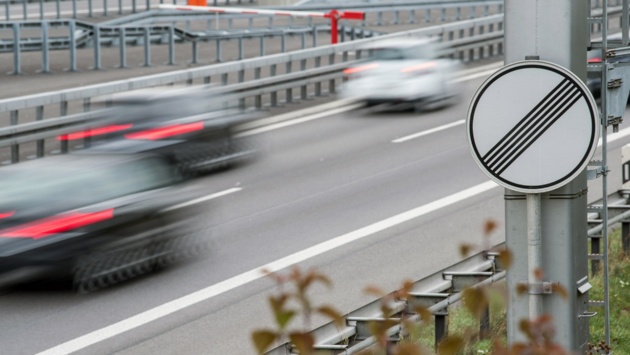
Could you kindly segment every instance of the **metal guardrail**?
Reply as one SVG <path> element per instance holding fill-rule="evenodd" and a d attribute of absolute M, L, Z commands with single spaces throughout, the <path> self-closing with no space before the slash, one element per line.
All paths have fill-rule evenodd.
<path fill-rule="evenodd" d="M 37 157 L 44 156 L 44 139 L 55 137 L 62 127 L 57 122 L 68 122 L 44 119 L 44 111 L 58 106 L 61 117 L 70 114 L 70 106 L 89 113 L 93 99 L 136 89 L 177 84 L 211 84 L 211 77 L 218 77 L 221 87 L 214 89 L 218 93 L 230 92 L 242 110 L 248 107 L 259 109 L 265 106 L 276 106 L 282 103 L 289 103 L 296 99 L 303 99 L 335 92 L 337 83 L 343 79 L 343 69 L 363 57 L 361 46 L 374 39 L 366 39 L 346 43 L 246 60 L 131 79 L 52 92 L 0 100 L 0 114 L 8 115 L 8 129 L 0 132 L 0 147 L 10 145 L 10 162 L 15 163 L 21 160 L 20 144 L 30 141 L 37 141 Z M 468 60 L 500 54 L 502 50 L 503 32 L 495 29 L 501 27 L 502 19 L 501 15 L 490 18 L 471 20 L 467 23 L 451 24 L 384 36 L 390 38 L 424 35 L 437 37 L 454 46 L 450 56 Z M 29 121 L 41 121 L 35 130 L 21 129 L 20 116 Z M 62 153 L 68 152 L 67 142 L 62 141 L 58 150 Z M 49 120 L 51 133 L 47 135 L 41 130 Z M 83 116 L 79 115 L 76 122 L 82 123 Z M 299 95 L 294 95 L 293 89 L 299 90 Z M 491 25 L 493 30 L 485 31 Z M 294 62 L 298 67 L 293 71 Z M 247 75 L 252 79 L 245 81 Z M 327 83 L 327 89 L 322 88 Z"/>
<path fill-rule="evenodd" d="M 223 62 L 223 46 L 231 41 L 238 41 L 238 60 L 245 59 L 244 43 L 258 45 L 258 55 L 264 56 L 270 38 L 280 45 L 280 52 L 287 52 L 287 38 L 297 37 L 301 39 L 301 49 L 318 46 L 318 32 L 330 32 L 330 25 L 326 23 L 315 24 L 312 17 L 297 24 L 291 17 L 281 19 L 286 22 L 283 28 L 274 28 L 274 17 L 269 15 L 267 28 L 253 27 L 255 16 L 227 14 L 218 15 L 167 10 L 151 10 L 98 24 L 73 19 L 12 21 L 0 23 L 0 31 L 11 31 L 11 35 L 4 39 L 0 39 L 0 52 L 13 52 L 13 75 L 22 73 L 22 52 L 42 50 L 40 73 L 50 73 L 49 50 L 69 50 L 69 70 L 77 71 L 77 48 L 93 46 L 93 64 L 90 69 L 98 70 L 103 68 L 103 51 L 105 47 L 117 46 L 120 54 L 115 68 L 127 68 L 127 45 L 144 45 L 144 66 L 151 66 L 151 46 L 156 43 L 167 44 L 162 50 L 167 52 L 167 65 L 176 65 L 175 43 L 191 43 L 192 64 L 199 63 L 199 42 L 216 42 L 216 62 Z M 341 40 L 371 37 L 380 33 L 366 28 L 367 24 L 379 26 L 387 24 L 398 25 L 404 22 L 399 13 L 406 13 L 408 24 L 416 23 L 416 12 L 425 11 L 424 22 L 447 22 L 447 11 L 452 20 L 458 21 L 465 17 L 472 19 L 479 15 L 486 16 L 493 12 L 502 12 L 503 1 L 498 0 L 480 0 L 472 2 L 452 1 L 446 2 L 424 1 L 371 5 L 364 9 L 369 16 L 358 27 L 346 21 L 341 21 Z M 207 21 L 206 30 L 199 30 L 199 23 L 193 31 L 190 25 L 191 21 Z M 228 25 L 227 30 L 210 30 L 213 20 L 218 26 L 219 20 Z M 320 7 L 308 7 L 309 11 L 324 10 Z M 238 20 L 246 21 L 238 27 L 233 23 Z M 464 9 L 469 9 L 469 15 L 463 16 Z M 27 32 L 31 37 L 24 38 L 21 34 Z M 56 29 L 56 37 L 51 34 L 52 29 Z M 65 31 L 67 35 L 58 35 Z M 382 20 L 389 16 L 388 21 Z M 438 16 L 432 16 L 432 11 Z"/>

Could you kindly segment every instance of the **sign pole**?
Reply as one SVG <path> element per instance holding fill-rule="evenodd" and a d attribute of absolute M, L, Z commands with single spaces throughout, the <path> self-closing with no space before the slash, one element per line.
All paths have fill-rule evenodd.
<path fill-rule="evenodd" d="M 534 285 L 542 283 L 538 273 L 542 270 L 543 264 L 542 255 L 541 200 L 541 194 L 526 194 L 527 210 L 527 223 L 528 245 L 528 258 L 529 274 L 528 283 L 530 288 Z M 538 319 L 543 313 L 543 309 L 542 294 L 535 292 L 530 292 L 529 297 L 529 316 L 530 320 Z"/>

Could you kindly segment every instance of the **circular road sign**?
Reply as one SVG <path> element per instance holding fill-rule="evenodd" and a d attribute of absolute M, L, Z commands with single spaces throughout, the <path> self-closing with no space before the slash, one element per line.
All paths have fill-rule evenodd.
<path fill-rule="evenodd" d="M 586 85 L 570 71 L 556 64 L 543 61 L 521 61 L 503 67 L 488 78 L 476 92 L 470 105 L 467 118 L 467 134 L 473 157 L 482 170 L 493 180 L 506 188 L 525 193 L 540 193 L 550 191 L 564 185 L 572 180 L 585 168 L 595 151 L 599 137 L 599 116 L 596 104 Z"/>

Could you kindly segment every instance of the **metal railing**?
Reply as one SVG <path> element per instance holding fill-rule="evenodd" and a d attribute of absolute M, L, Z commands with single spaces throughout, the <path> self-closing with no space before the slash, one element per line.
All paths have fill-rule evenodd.
<path fill-rule="evenodd" d="M 109 83 L 9 99 L 0 100 L 0 111 L 8 115 L 8 126 L 0 130 L 0 148 L 10 148 L 7 159 L 11 163 L 16 163 L 28 156 L 39 158 L 46 155 L 45 145 L 57 144 L 54 152 L 65 153 L 71 150 L 67 141 L 53 141 L 57 135 L 83 129 L 89 125 L 90 118 L 97 116 L 91 112 L 93 100 L 106 100 L 110 95 L 136 89 L 184 83 L 193 84 L 201 79 L 203 84 L 211 84 L 210 78 L 218 76 L 221 84 L 208 92 L 211 98 L 214 94 L 224 96 L 228 94 L 241 110 L 258 109 L 335 93 L 338 85 L 344 78 L 343 70 L 362 58 L 357 46 L 350 46 L 338 54 L 339 44 L 323 51 L 319 50 L 316 57 L 310 57 L 312 50 L 291 53 L 283 56 L 275 56 L 165 74 L 154 75 L 137 79 L 123 80 Z M 473 60 L 501 52 L 486 50 L 502 44 L 502 30 L 489 33 L 452 40 L 454 48 L 448 55 Z M 60 116 L 53 119 L 44 119 L 45 110 L 54 110 L 58 104 Z M 21 144 L 36 143 L 35 151 L 22 151 Z M 245 81 L 247 70 L 253 70 L 254 79 Z M 262 77 L 262 65 L 268 66 L 268 76 Z M 229 74 L 236 75 L 236 82 L 229 83 Z M 291 65 L 295 62 L 299 64 L 298 70 L 293 71 Z M 307 59 L 314 59 L 314 64 L 307 68 Z M 355 49 L 355 55 L 352 60 L 347 53 Z M 76 113 L 68 118 L 74 104 Z M 327 59 L 326 65 L 322 65 L 322 57 Z M 283 66 L 283 72 L 279 73 L 278 66 Z"/>

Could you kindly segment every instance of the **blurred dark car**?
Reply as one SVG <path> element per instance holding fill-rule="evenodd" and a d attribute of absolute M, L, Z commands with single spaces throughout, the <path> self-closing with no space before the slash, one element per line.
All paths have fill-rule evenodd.
<path fill-rule="evenodd" d="M 90 291 L 128 279 L 180 260 L 202 250 L 205 244 L 199 224 L 193 223 L 199 215 L 194 206 L 184 202 L 198 197 L 203 192 L 193 185 L 187 184 L 170 162 L 159 156 L 148 154 L 100 154 L 87 150 L 81 153 L 55 156 L 0 168 L 0 286 L 46 280 L 72 281 L 77 291 Z"/>
<path fill-rule="evenodd" d="M 91 144 L 104 144 L 120 141 L 127 141 L 123 144 L 116 143 L 112 149 L 119 151 L 126 149 L 133 151 L 140 149 L 167 156 L 175 161 L 182 172 L 188 175 L 194 175 L 207 172 L 251 159 L 257 152 L 256 146 L 251 139 L 237 136 L 239 126 L 258 118 L 254 113 L 246 113 L 227 107 L 227 97 L 211 97 L 203 87 L 189 87 L 176 89 L 146 89 L 120 95 L 108 100 L 109 114 L 88 130 L 61 135 L 57 139 L 70 142 L 89 139 Z"/>

